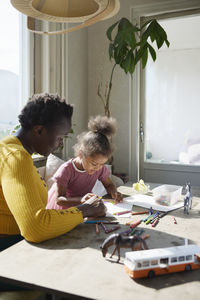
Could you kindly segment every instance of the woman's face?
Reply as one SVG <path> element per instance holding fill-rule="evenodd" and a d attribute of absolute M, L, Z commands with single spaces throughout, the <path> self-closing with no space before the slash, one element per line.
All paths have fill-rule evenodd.
<path fill-rule="evenodd" d="M 59 147 L 63 146 L 63 138 L 69 133 L 71 126 L 71 120 L 64 119 L 56 125 L 51 128 L 46 128 L 42 126 L 41 132 L 39 136 L 35 145 L 35 152 L 36 152 L 42 155 L 47 156 L 51 153 L 53 152 Z"/>
<path fill-rule="evenodd" d="M 97 171 L 101 169 L 108 159 L 109 158 L 101 155 L 96 155 L 94 156 L 86 156 L 88 157 L 82 156 L 81 161 L 82 161 L 82 165 L 85 171 L 90 175 L 94 174 Z"/>

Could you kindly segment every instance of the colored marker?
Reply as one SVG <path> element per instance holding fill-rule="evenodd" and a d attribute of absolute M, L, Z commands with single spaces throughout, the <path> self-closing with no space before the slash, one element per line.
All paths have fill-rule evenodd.
<path fill-rule="evenodd" d="M 177 222 L 175 218 L 176 217 L 173 217 L 174 223 L 175 224 L 177 224 Z"/>
<path fill-rule="evenodd" d="M 159 212 L 157 212 L 153 215 L 149 216 L 147 220 L 145 222 L 146 225 L 150 223 L 152 220 L 158 216 Z"/>

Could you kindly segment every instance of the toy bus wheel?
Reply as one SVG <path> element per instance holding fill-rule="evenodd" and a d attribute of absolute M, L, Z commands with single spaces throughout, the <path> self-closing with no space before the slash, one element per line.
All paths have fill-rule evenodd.
<path fill-rule="evenodd" d="M 191 265 L 186 265 L 185 267 L 185 271 L 190 271 L 191 269 Z"/>
<path fill-rule="evenodd" d="M 155 273 L 152 269 L 150 272 L 149 270 L 148 277 L 149 278 L 153 278 L 155 275 Z"/>

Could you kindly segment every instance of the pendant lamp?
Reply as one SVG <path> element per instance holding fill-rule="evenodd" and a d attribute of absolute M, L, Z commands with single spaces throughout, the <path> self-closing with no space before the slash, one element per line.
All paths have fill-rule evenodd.
<path fill-rule="evenodd" d="M 22 13 L 28 16 L 27 22 L 27 26 L 29 30 L 35 33 L 51 35 L 56 34 L 60 34 L 74 31 L 90 25 L 94 24 L 99 21 L 107 19 L 113 17 L 119 11 L 120 5 L 119 0 L 10 0 L 11 4 L 18 10 Z M 51 22 L 68 23 L 82 23 L 70 28 L 58 31 L 47 32 L 43 31 L 39 31 L 35 29 L 35 19 L 43 20 Z"/>

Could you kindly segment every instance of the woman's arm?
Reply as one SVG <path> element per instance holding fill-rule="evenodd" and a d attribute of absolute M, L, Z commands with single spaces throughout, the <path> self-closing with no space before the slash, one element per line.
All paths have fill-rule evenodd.
<path fill-rule="evenodd" d="M 109 177 L 104 180 L 102 180 L 102 184 L 103 184 L 108 194 L 111 195 L 112 198 L 115 199 L 116 202 L 122 202 L 123 200 L 122 194 L 118 192 L 117 191 L 116 187 L 115 186 Z"/>
<path fill-rule="evenodd" d="M 38 243 L 61 235 L 73 229 L 74 227 L 83 222 L 83 217 L 92 216 L 100 216 L 105 215 L 106 209 L 102 203 L 96 203 L 95 205 L 83 204 L 78 207 L 72 207 L 68 209 L 59 210 L 53 209 L 46 209 L 48 194 L 45 182 L 44 182 L 33 165 L 32 157 L 25 151 L 17 151 L 11 153 L 3 160 L 3 164 L 1 166 L 1 185 L 5 200 L 19 228 L 21 234 L 27 241 Z"/>

